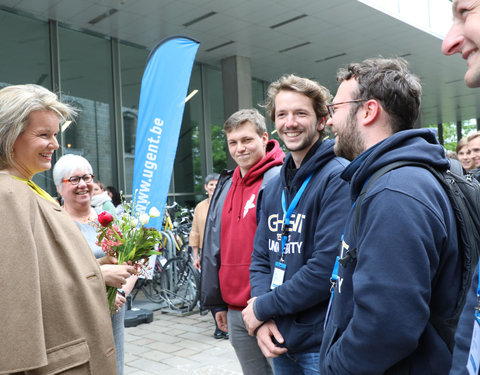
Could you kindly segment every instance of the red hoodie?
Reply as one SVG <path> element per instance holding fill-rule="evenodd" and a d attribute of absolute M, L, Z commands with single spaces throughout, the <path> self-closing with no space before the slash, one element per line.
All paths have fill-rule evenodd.
<path fill-rule="evenodd" d="M 247 302 L 250 298 L 250 287 L 249 270 L 253 249 L 254 237 L 257 226 L 256 211 L 257 196 L 261 186 L 264 173 L 272 167 L 282 165 L 285 155 L 276 140 L 270 140 L 267 144 L 266 155 L 245 174 L 242 179 L 239 166 L 235 169 L 232 179 L 232 184 L 227 194 L 223 208 L 221 222 L 221 263 L 219 273 L 220 288 L 223 300 L 228 304 L 231 309 L 241 310 L 247 306 Z"/>

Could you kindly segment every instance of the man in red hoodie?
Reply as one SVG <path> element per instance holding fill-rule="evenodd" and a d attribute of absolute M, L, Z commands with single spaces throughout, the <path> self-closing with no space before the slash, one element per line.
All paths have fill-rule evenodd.
<path fill-rule="evenodd" d="M 250 296 L 249 270 L 254 238 L 258 220 L 257 209 L 266 182 L 279 173 L 285 155 L 275 140 L 268 140 L 264 117 L 255 109 L 243 109 L 231 115 L 224 124 L 229 153 L 238 165 L 234 171 L 224 171 L 221 175 L 211 202 L 206 222 L 203 246 L 201 296 L 201 307 L 215 310 L 219 329 L 228 330 L 232 345 L 241 364 L 244 374 L 255 374 L 264 375 L 273 373 L 271 366 L 260 350 L 255 337 L 249 336 L 242 319 L 241 311 L 246 307 Z"/>

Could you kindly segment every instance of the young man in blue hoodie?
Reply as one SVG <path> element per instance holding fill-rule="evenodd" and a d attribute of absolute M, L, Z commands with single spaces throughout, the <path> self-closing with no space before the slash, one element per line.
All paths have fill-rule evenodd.
<path fill-rule="evenodd" d="M 247 328 L 252 335 L 256 333 L 259 346 L 267 357 L 273 357 L 275 375 L 306 374 L 318 374 L 318 361 L 324 319 L 329 300 L 330 276 L 338 248 L 338 242 L 350 204 L 347 184 L 339 176 L 348 163 L 345 159 L 334 157 L 333 140 L 323 140 L 327 113 L 326 103 L 332 98 L 327 89 L 308 79 L 290 75 L 281 78 L 269 86 L 267 107 L 280 138 L 290 152 L 279 175 L 266 186 L 260 210 L 260 219 L 256 233 L 250 269 L 250 279 L 253 297 L 242 313 Z"/>
<path fill-rule="evenodd" d="M 320 371 L 322 375 L 403 374 L 417 375 L 448 374 L 451 362 L 451 353 L 445 340 L 439 335 L 437 322 L 452 318 L 461 284 L 461 262 L 457 240 L 456 222 L 449 199 L 439 182 L 427 169 L 414 166 L 404 166 L 386 173 L 374 182 L 364 197 L 356 226 L 352 208 L 343 233 L 338 272 L 320 354 Z M 350 182 L 350 196 L 355 201 L 366 182 L 377 170 L 395 161 L 415 161 L 428 164 L 439 170 L 445 170 L 450 166 L 443 149 L 430 129 L 412 129 L 419 114 L 421 87 L 419 79 L 409 72 L 407 62 L 401 58 L 392 59 L 375 58 L 352 64 L 338 72 L 337 79 L 340 83 L 336 96 L 329 106 L 330 118 L 327 123 L 336 135 L 335 153 L 352 161 L 342 174 L 342 178 Z"/>

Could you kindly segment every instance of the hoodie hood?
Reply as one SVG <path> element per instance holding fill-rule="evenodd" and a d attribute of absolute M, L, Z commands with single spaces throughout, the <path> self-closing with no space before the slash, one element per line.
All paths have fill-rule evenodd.
<path fill-rule="evenodd" d="M 449 163 L 445 156 L 445 152 L 443 146 L 439 144 L 433 131 L 429 129 L 413 129 L 398 132 L 378 143 L 357 157 L 344 171 L 341 177 L 345 180 L 351 182 L 351 196 L 354 200 L 358 195 L 367 179 L 376 171 L 388 164 L 398 161 L 412 161 L 426 163 L 439 170 L 445 170 L 449 168 Z"/>
<path fill-rule="evenodd" d="M 239 179 L 248 187 L 260 178 L 263 178 L 263 175 L 266 171 L 275 166 L 282 165 L 285 155 L 281 149 L 278 141 L 274 140 L 268 140 L 266 147 L 266 153 L 264 157 L 257 163 L 249 169 L 243 178 L 241 177 L 240 168 L 238 167 L 235 169 L 233 177 L 233 184 L 237 184 Z"/>
<path fill-rule="evenodd" d="M 323 141 L 316 152 L 304 163 L 302 163 L 291 183 L 291 193 L 295 194 L 298 190 L 304 181 L 310 174 L 321 170 L 323 166 L 335 157 L 335 155 L 332 151 L 335 141 L 328 139 Z M 287 181 L 287 165 L 291 162 L 292 156 L 289 154 L 284 165 L 281 172 L 282 186 L 288 186 Z"/>

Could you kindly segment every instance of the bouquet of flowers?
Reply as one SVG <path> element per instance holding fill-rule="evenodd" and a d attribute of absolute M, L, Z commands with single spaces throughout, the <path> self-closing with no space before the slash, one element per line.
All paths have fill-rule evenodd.
<path fill-rule="evenodd" d="M 134 204 L 131 206 L 125 205 L 125 213 L 119 218 L 114 218 L 113 215 L 105 211 L 98 215 L 98 222 L 101 224 L 98 226 L 97 245 L 101 247 L 106 254 L 114 257 L 118 260 L 118 264 L 122 264 L 126 263 L 134 265 L 137 270 L 142 270 L 151 255 L 160 254 L 160 252 L 155 250 L 155 245 L 161 241 L 161 235 L 156 229 L 144 227 L 148 224 L 150 217 L 158 217 L 161 213 L 153 206 L 148 213 L 139 213 L 135 212 Z M 111 313 L 113 313 L 117 291 L 115 287 L 107 287 L 107 293 Z"/>

